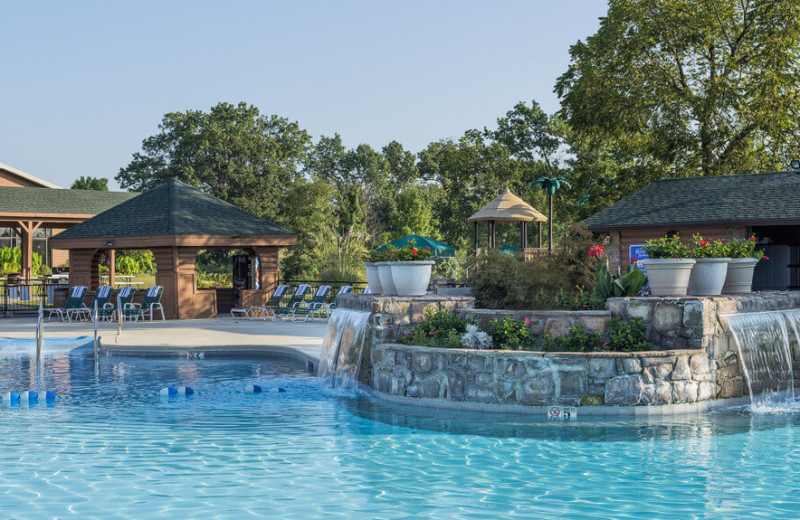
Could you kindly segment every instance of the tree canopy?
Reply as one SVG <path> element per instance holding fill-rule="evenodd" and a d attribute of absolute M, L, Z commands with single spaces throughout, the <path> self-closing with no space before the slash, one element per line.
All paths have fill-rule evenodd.
<path fill-rule="evenodd" d="M 109 191 L 108 184 L 109 178 L 97 178 L 89 176 L 81 176 L 72 183 L 70 189 L 105 191 Z"/>

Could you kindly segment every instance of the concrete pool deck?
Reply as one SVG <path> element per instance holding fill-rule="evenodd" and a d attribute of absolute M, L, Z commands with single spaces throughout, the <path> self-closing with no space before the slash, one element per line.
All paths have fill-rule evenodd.
<path fill-rule="evenodd" d="M 221 317 L 210 319 L 124 322 L 122 334 L 117 336 L 117 323 L 102 322 L 97 329 L 101 339 L 101 349 L 108 352 L 144 352 L 221 351 L 240 352 L 255 351 L 293 354 L 313 363 L 318 363 L 327 322 L 318 320 L 305 322 L 251 320 Z M 46 322 L 44 324 L 44 337 L 64 338 L 93 337 L 93 324 L 89 322 L 64 323 L 56 321 Z M 35 339 L 35 319 L 31 318 L 0 319 L 0 338 L 12 338 Z"/>

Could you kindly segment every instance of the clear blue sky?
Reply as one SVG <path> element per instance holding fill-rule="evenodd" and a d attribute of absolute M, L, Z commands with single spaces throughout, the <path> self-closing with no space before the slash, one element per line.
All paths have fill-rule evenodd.
<path fill-rule="evenodd" d="M 207 110 L 220 101 L 253 103 L 264 113 L 277 114 L 297 121 L 316 138 L 339 132 L 348 147 L 364 142 L 379 148 L 394 138 L 416 153 L 433 140 L 459 137 L 466 129 L 490 126 L 518 101 L 536 99 L 550 113 L 559 107 L 553 89 L 556 78 L 567 68 L 569 45 L 594 33 L 607 9 L 604 0 L 450 1 L 216 1 L 90 1 L 3 2 L 0 6 L 3 38 L 0 47 L 0 161 L 67 188 L 80 175 L 114 178 L 147 136 L 155 134 L 163 113 L 192 109 Z"/>

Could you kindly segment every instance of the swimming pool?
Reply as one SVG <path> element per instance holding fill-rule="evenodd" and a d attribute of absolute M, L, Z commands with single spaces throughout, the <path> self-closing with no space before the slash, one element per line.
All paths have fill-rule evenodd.
<path fill-rule="evenodd" d="M 742 410 L 698 416 L 642 420 L 581 419 L 567 423 L 553 423 L 540 418 L 444 413 L 389 406 L 357 393 L 339 394 L 322 386 L 302 365 L 287 358 L 216 359 L 195 360 L 113 357 L 102 358 L 97 367 L 87 350 L 48 349 L 40 377 L 29 355 L 0 347 L 0 392 L 47 387 L 58 395 L 56 403 L 0 407 L 0 509 L 4 517 L 27 518 L 71 517 L 124 518 L 529 518 L 797 518 L 800 514 L 800 477 L 792 468 L 800 456 L 800 412 L 753 414 Z M 195 396 L 161 398 L 159 388 L 187 384 L 197 391 Z M 242 390 L 253 382 L 266 388 L 263 394 L 248 394 Z"/>

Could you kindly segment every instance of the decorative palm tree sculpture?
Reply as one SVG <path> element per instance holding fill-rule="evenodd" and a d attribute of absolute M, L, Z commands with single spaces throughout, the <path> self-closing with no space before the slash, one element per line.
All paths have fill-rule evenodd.
<path fill-rule="evenodd" d="M 541 185 L 542 189 L 548 194 L 549 202 L 549 223 L 548 250 L 553 251 L 553 218 L 554 208 L 553 197 L 557 190 L 564 186 L 570 189 L 570 185 L 564 178 L 558 177 L 551 178 L 547 177 L 542 177 L 535 180 L 531 185 L 531 187 L 535 187 L 537 185 Z"/>

